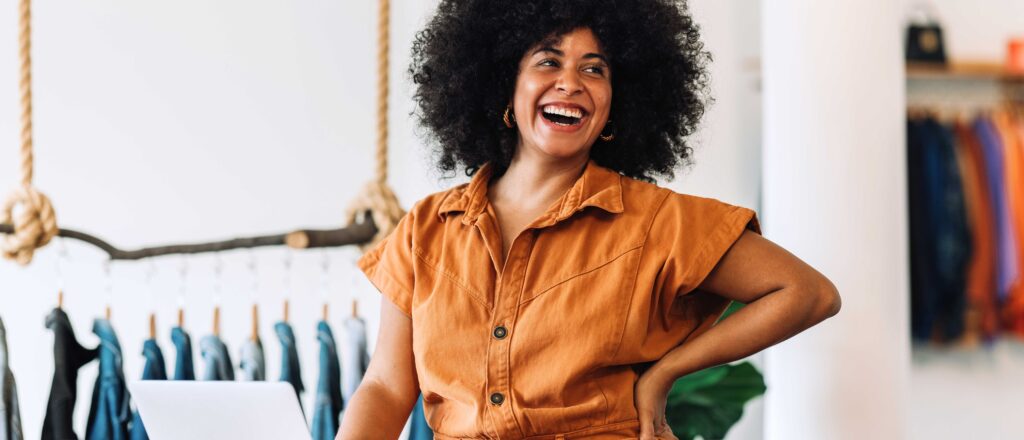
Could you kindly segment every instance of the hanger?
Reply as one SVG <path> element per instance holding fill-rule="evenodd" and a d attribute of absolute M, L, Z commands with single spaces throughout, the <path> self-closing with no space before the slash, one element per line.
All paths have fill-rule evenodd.
<path fill-rule="evenodd" d="M 258 311 L 258 305 L 255 303 L 253 303 L 251 313 L 251 332 L 250 339 L 255 342 L 259 340 L 259 335 L 258 330 L 259 326 Z"/>
<path fill-rule="evenodd" d="M 215 304 L 213 311 L 213 326 L 212 331 L 214 336 L 220 336 L 220 306 Z"/>

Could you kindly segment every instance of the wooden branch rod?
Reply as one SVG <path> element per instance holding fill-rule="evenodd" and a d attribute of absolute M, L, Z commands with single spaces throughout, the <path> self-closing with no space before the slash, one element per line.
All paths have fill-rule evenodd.
<path fill-rule="evenodd" d="M 225 251 L 235 249 L 288 245 L 293 248 L 302 249 L 326 247 L 335 247 L 365 243 L 371 240 L 378 231 L 370 215 L 366 215 L 362 223 L 356 223 L 343 228 L 327 230 L 299 230 L 284 234 L 249 237 L 207 243 L 171 245 L 152 247 L 135 250 L 122 250 L 95 236 L 83 232 L 61 228 L 57 236 L 83 241 L 99 248 L 110 256 L 110 260 L 139 260 L 147 258 L 176 254 L 193 254 Z M 9 234 L 14 232 L 13 226 L 8 224 L 0 224 L 0 234 Z"/>

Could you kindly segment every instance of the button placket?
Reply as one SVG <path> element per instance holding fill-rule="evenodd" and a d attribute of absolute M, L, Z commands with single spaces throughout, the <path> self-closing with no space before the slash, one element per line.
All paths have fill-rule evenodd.
<path fill-rule="evenodd" d="M 495 293 L 495 313 L 492 325 L 492 335 L 493 339 L 489 345 L 488 380 L 489 388 L 488 402 L 502 423 L 499 431 L 503 434 L 524 435 L 515 417 L 511 403 L 509 401 L 511 368 L 509 364 L 511 338 L 508 337 L 514 328 L 521 288 L 525 277 L 526 267 L 534 242 L 534 234 L 524 232 L 513 243 L 509 253 Z"/>

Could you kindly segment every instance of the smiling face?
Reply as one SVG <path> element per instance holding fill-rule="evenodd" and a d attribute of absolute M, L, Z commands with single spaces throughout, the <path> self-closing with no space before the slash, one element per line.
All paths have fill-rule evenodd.
<path fill-rule="evenodd" d="M 586 155 L 608 121 L 612 96 L 610 67 L 598 41 L 590 28 L 579 28 L 561 36 L 549 39 L 528 50 L 520 62 L 512 103 L 519 136 L 518 150 L 526 148 L 554 158 L 566 158 Z"/>

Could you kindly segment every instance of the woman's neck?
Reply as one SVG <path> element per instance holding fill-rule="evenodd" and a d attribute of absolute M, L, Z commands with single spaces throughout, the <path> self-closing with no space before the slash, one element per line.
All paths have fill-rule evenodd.
<path fill-rule="evenodd" d="M 582 172 L 589 158 L 589 154 L 583 154 L 570 158 L 554 158 L 520 152 L 524 149 L 518 149 L 505 173 L 491 183 L 488 193 L 489 198 L 492 203 L 518 209 L 529 209 L 547 208 L 571 188 Z"/>

